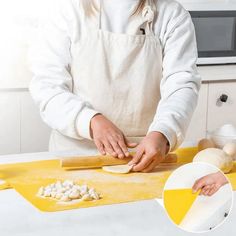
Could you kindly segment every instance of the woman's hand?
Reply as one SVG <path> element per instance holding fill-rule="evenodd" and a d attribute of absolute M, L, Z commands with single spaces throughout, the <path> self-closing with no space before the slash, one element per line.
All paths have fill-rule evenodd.
<path fill-rule="evenodd" d="M 223 185 L 228 183 L 228 181 L 224 175 L 220 172 L 215 172 L 217 173 L 210 174 L 203 177 L 197 180 L 194 184 L 192 188 L 194 193 L 201 189 L 200 195 L 211 196 L 219 190 Z"/>
<path fill-rule="evenodd" d="M 165 157 L 165 156 L 168 151 L 168 141 L 164 135 L 159 132 L 150 132 L 142 141 L 139 145 L 138 144 L 137 150 L 135 155 L 129 164 L 134 165 L 133 170 L 134 171 L 149 172 L 153 170 Z"/>
<path fill-rule="evenodd" d="M 127 148 L 133 148 L 137 146 L 137 144 L 135 143 L 129 143 L 126 139 L 123 134 L 114 124 L 101 114 L 96 114 L 91 120 L 90 126 L 91 130 L 91 136 L 93 139 L 96 146 L 101 154 L 104 155 L 109 154 L 115 157 L 121 158 L 127 157 L 129 156 L 129 152 Z"/>

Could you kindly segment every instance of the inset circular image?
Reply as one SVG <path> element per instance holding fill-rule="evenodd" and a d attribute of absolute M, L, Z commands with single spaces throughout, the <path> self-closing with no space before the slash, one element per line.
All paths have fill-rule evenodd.
<path fill-rule="evenodd" d="M 217 167 L 206 163 L 191 163 L 180 167 L 173 172 L 168 179 L 165 185 L 163 194 L 164 206 L 167 213 L 172 222 L 182 229 L 189 232 L 198 233 L 209 231 L 221 225 L 229 215 L 233 204 L 233 194 L 232 187 L 227 178 Z"/>

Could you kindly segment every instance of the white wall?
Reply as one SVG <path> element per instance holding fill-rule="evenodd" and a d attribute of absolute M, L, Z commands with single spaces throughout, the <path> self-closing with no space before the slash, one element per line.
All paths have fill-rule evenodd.
<path fill-rule="evenodd" d="M 0 115 L 0 155 L 5 154 L 25 152 L 30 152 L 47 151 L 50 129 L 42 122 L 37 109 L 31 98 L 27 89 L 32 76 L 28 66 L 27 55 L 29 43 L 37 28 L 39 18 L 43 18 L 47 13 L 48 8 L 46 3 L 52 0 L 0 0 L 0 27 L 1 31 L 0 44 Z"/>
<path fill-rule="evenodd" d="M 11 88 L 24 88 L 28 87 L 29 82 L 31 78 L 31 74 L 28 68 L 27 55 L 28 47 L 31 40 L 38 26 L 39 21 L 40 17 L 42 19 L 46 16 L 49 9 L 47 2 L 50 2 L 54 0 L 0 0 L 0 27 L 1 31 L 0 44 L 0 89 Z"/>

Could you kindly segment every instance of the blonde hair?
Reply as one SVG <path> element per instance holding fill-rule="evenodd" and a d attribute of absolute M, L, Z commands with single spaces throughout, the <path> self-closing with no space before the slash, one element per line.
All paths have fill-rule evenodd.
<path fill-rule="evenodd" d="M 94 1 L 95 0 L 79 0 L 81 1 L 86 14 L 86 15 L 90 16 L 94 14 L 94 12 L 98 10 L 98 9 Z M 147 0 L 139 0 L 139 2 L 137 6 L 132 14 L 132 16 L 135 15 L 139 14 L 142 10 L 144 7 Z"/>
<path fill-rule="evenodd" d="M 143 9 L 147 0 L 139 0 L 139 3 L 136 8 L 132 15 L 136 15 L 140 13 Z"/>

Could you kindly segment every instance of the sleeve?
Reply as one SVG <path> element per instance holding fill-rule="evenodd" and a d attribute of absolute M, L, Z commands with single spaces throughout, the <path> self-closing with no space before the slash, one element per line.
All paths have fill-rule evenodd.
<path fill-rule="evenodd" d="M 56 4 L 49 19 L 43 21 L 39 28 L 38 33 L 30 48 L 29 57 L 29 61 L 33 77 L 29 87 L 30 92 L 40 111 L 40 114 L 44 122 L 50 127 L 58 131 L 64 135 L 70 137 L 77 139 L 82 139 L 84 138 L 91 139 L 90 134 L 90 120 L 97 113 L 90 104 L 85 101 L 78 95 L 73 94 L 73 80 L 70 72 L 71 56 L 70 52 L 71 42 L 71 37 L 70 26 L 73 24 L 71 15 L 74 12 L 66 14 L 70 14 L 70 19 L 67 18 L 60 7 L 56 6 L 59 3 Z M 68 0 L 66 4 L 70 4 Z"/>
<path fill-rule="evenodd" d="M 160 88 L 161 92 L 161 99 L 158 105 L 156 113 L 148 132 L 154 131 L 158 131 L 165 135 L 169 142 L 171 151 L 175 150 L 183 141 L 193 113 L 197 104 L 199 88 L 200 90 L 201 79 L 197 71 L 196 63 L 197 57 L 197 50 L 194 26 L 193 25 L 191 18 L 188 12 L 186 12 L 178 21 L 177 20 L 171 30 L 169 31 L 163 46 L 163 75 Z"/>

